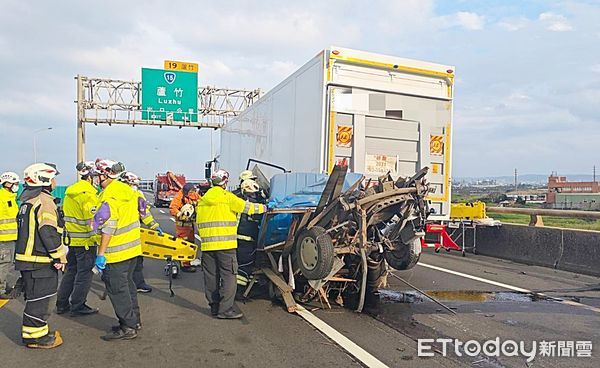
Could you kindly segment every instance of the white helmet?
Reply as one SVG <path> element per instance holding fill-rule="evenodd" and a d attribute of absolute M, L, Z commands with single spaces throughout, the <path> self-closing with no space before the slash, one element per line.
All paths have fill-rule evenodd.
<path fill-rule="evenodd" d="M 217 186 L 221 186 L 226 185 L 229 179 L 229 173 L 223 169 L 219 169 L 211 175 L 211 181 L 213 185 Z"/>
<path fill-rule="evenodd" d="M 188 203 L 183 206 L 182 205 L 181 211 L 182 215 L 187 216 L 185 217 L 189 218 L 194 214 L 194 210 L 195 210 L 193 205 Z"/>
<path fill-rule="evenodd" d="M 11 184 L 15 184 L 19 183 L 19 175 L 13 172 L 5 172 L 0 175 L 0 184 L 10 183 Z"/>
<path fill-rule="evenodd" d="M 242 182 L 240 186 L 242 192 L 245 193 L 257 193 L 260 189 L 260 188 L 258 184 L 255 180 L 251 179 L 247 179 L 243 181 Z"/>
<path fill-rule="evenodd" d="M 31 165 L 24 170 L 24 181 L 27 186 L 32 187 L 41 187 L 50 186 L 52 181 L 59 173 L 55 165 L 50 163 L 36 163 Z"/>
<path fill-rule="evenodd" d="M 121 173 L 125 171 L 125 166 L 120 162 L 115 161 L 108 159 L 97 159 L 95 162 L 96 169 L 99 174 L 107 176 L 112 179 L 117 179 Z"/>
<path fill-rule="evenodd" d="M 120 177 L 120 180 L 132 186 L 139 186 L 141 179 L 139 176 L 132 172 L 128 171 L 127 172 L 123 172 Z"/>
<path fill-rule="evenodd" d="M 240 172 L 239 178 L 240 182 L 242 182 L 248 179 L 252 179 L 253 180 L 257 178 L 252 171 L 248 170 L 247 170 Z"/>
<path fill-rule="evenodd" d="M 92 176 L 96 174 L 96 167 L 94 161 L 82 161 L 84 162 L 80 162 L 76 165 L 76 169 L 78 173 L 81 177 L 85 177 Z"/>

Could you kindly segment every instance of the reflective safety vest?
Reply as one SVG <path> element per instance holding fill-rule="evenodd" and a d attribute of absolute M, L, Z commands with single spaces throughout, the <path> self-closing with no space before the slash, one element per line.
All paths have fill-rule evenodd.
<path fill-rule="evenodd" d="M 43 268 L 49 266 L 53 259 L 57 260 L 66 255 L 66 249 L 62 244 L 62 237 L 64 222 L 59 213 L 53 198 L 51 194 L 43 190 L 39 195 L 27 200 L 21 204 L 18 215 L 18 236 L 15 248 L 15 268 L 18 270 L 34 270 Z"/>
<path fill-rule="evenodd" d="M 16 218 L 19 210 L 16 200 L 16 194 L 3 187 L 0 187 L 0 242 L 16 241 L 17 237 L 17 222 Z"/>
<path fill-rule="evenodd" d="M 150 206 L 141 190 L 136 190 L 137 194 L 139 198 L 138 201 L 138 210 L 140 214 L 140 219 L 143 224 L 150 229 L 154 230 L 160 226 L 155 220 L 152 215 L 150 211 Z"/>
<path fill-rule="evenodd" d="M 142 254 L 142 250 L 140 236 L 140 226 L 138 206 L 138 196 L 135 190 L 126 184 L 114 179 L 100 194 L 100 206 L 96 213 L 94 221 L 100 224 L 99 228 L 103 234 L 107 234 L 111 235 L 110 241 L 106 250 L 105 255 L 107 263 L 116 263 L 131 259 Z M 107 214 L 107 218 L 100 218 Z"/>
<path fill-rule="evenodd" d="M 242 200 L 233 194 L 220 187 L 213 187 L 206 192 L 200 199 L 196 208 L 197 216 L 196 220 L 201 241 L 201 250 L 205 251 L 228 250 L 237 248 L 237 235 L 238 215 L 242 213 L 250 215 L 261 214 L 266 211 L 266 206 Z"/>
<path fill-rule="evenodd" d="M 85 180 L 81 180 L 66 189 L 63 206 L 65 227 L 71 239 L 69 246 L 81 246 L 85 247 L 94 246 L 98 240 L 91 226 L 91 222 L 96 211 L 98 200 L 97 191 L 92 184 Z"/>

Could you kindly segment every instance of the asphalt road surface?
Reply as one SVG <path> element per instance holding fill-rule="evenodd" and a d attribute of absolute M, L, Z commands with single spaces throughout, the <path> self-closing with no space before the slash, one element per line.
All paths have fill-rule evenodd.
<path fill-rule="evenodd" d="M 154 288 L 151 294 L 139 294 L 143 328 L 136 340 L 104 343 L 99 337 L 116 322 L 110 303 L 99 298 L 104 288 L 99 279 L 95 279 L 87 303 L 100 309 L 100 314 L 86 317 L 50 316 L 50 328 L 61 330 L 65 345 L 50 351 L 31 351 L 22 346 L 19 338 L 23 300 L 12 301 L 0 309 L 0 355 L 3 367 L 166 367 L 291 367 L 364 366 L 360 359 L 366 354 L 383 366 L 396 367 L 599 367 L 600 360 L 600 278 L 587 276 L 474 255 L 436 254 L 426 251 L 414 270 L 394 273 L 457 312 L 452 314 L 395 278 L 390 276 L 388 287 L 381 291 L 380 304 L 362 315 L 332 304 L 332 309 L 323 308 L 318 302 L 306 307 L 314 316 L 319 326 L 324 324 L 350 341 L 330 338 L 298 315 L 289 313 L 279 304 L 266 299 L 256 299 L 237 305 L 244 315 L 242 320 L 223 321 L 212 318 L 203 294 L 202 273 L 184 274 L 174 282 L 175 297 L 170 297 L 167 278 L 162 274 L 164 262 L 146 259 L 145 278 Z M 529 352 L 533 341 L 538 343 L 538 355 L 529 363 L 524 356 L 488 356 L 482 353 L 469 356 L 459 348 L 460 357 L 455 352 L 454 338 L 464 343 L 472 339 L 481 343 L 498 338 L 500 342 L 511 340 L 524 342 Z M 451 338 L 446 356 L 442 356 L 444 343 L 432 343 L 433 357 L 418 357 L 417 339 Z M 559 353 L 585 353 L 586 348 L 575 350 L 567 343 L 559 350 L 558 341 L 592 342 L 592 357 L 555 357 Z M 166 209 L 151 209 L 165 232 L 174 233 L 174 224 Z M 555 342 L 553 357 L 541 356 L 539 344 L 543 341 Z"/>

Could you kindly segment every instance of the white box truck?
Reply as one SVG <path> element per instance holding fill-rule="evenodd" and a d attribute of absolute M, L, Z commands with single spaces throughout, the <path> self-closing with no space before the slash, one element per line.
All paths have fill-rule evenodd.
<path fill-rule="evenodd" d="M 450 211 L 451 185 L 451 162 L 454 67 L 450 66 L 337 47 L 332 47 L 321 52 L 226 125 L 221 133 L 219 166 L 228 170 L 234 175 L 245 169 L 248 159 L 256 159 L 278 165 L 294 172 L 330 172 L 337 162 L 346 162 L 351 171 L 362 173 L 369 177 L 377 177 L 389 171 L 395 176 L 411 176 L 424 167 L 429 167 L 428 180 L 434 190 L 428 198 L 434 211 L 432 219 L 446 219 Z"/>

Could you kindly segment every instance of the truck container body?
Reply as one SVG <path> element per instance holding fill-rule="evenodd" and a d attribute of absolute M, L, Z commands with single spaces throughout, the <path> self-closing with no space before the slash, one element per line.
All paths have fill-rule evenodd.
<path fill-rule="evenodd" d="M 433 212 L 432 219 L 447 219 L 450 211 L 451 185 L 451 162 L 454 67 L 450 66 L 336 47 L 332 47 L 321 52 L 226 125 L 221 132 L 219 167 L 229 170 L 234 175 L 245 169 L 249 158 L 273 163 L 294 172 L 330 173 L 336 163 L 346 163 L 351 171 L 361 173 L 372 179 L 389 172 L 394 176 L 411 176 L 424 167 L 430 167 L 427 179 L 431 184 L 432 192 L 428 197 Z M 276 173 L 265 169 L 268 176 Z"/>

